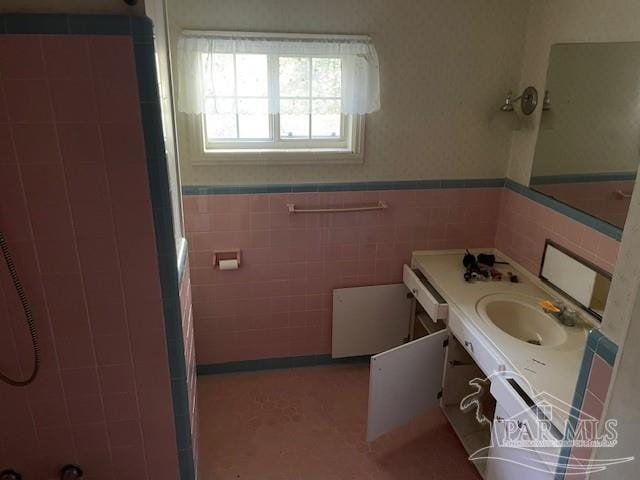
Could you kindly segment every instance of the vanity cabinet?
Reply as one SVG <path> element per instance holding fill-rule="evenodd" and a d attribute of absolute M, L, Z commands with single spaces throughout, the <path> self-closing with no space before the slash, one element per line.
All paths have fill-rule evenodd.
<path fill-rule="evenodd" d="M 567 398 L 567 393 L 558 388 L 545 390 L 540 386 L 558 387 L 541 375 L 534 391 L 527 378 L 511 369 L 527 370 L 528 361 L 547 366 L 537 355 L 527 360 L 534 350 L 522 352 L 505 338 L 488 334 L 477 306 L 483 298 L 508 290 L 510 295 L 545 295 L 532 280 L 518 285 L 494 283 L 464 284 L 459 259 L 463 252 L 413 254 L 412 266 L 403 266 L 403 284 L 368 287 L 334 292 L 334 328 L 334 334 L 344 338 L 334 338 L 334 356 L 342 356 L 371 354 L 367 436 L 367 440 L 372 441 L 434 408 L 440 408 L 449 421 L 467 452 L 473 456 L 472 461 L 483 478 L 490 480 L 510 480 L 519 476 L 532 480 L 552 480 L 558 462 L 559 448 L 536 445 L 532 448 L 507 448 L 491 441 L 503 437 L 507 428 L 539 428 L 544 421 L 550 440 L 562 440 L 564 431 L 563 416 L 549 408 L 545 391 L 559 392 L 559 399 Z M 464 400 L 478 400 L 479 410 L 474 402 L 463 411 L 460 404 Z M 438 285 L 452 302 L 447 303 L 438 289 Z M 523 270 L 516 270 L 523 277 L 528 276 Z M 582 337 L 577 332 L 574 344 Z M 531 347 L 523 342 L 522 349 Z M 558 363 L 557 357 L 548 357 Z"/>
<path fill-rule="evenodd" d="M 459 340 L 452 334 L 448 324 L 453 312 L 442 297 L 420 272 L 404 265 L 404 283 L 412 295 L 411 314 L 407 324 L 409 332 L 406 343 L 371 357 L 367 440 L 371 441 L 405 424 L 433 408 L 440 407 L 458 435 L 465 448 L 470 454 L 490 444 L 490 421 L 483 424 L 476 421 L 475 411 L 461 412 L 460 401 L 475 389 L 468 383 L 475 378 L 484 379 L 487 375 L 477 365 L 472 355 L 475 349 L 472 340 Z M 486 416 L 491 420 L 495 406 L 487 385 L 479 398 Z M 482 461 L 475 464 L 483 475 L 485 467 Z"/>

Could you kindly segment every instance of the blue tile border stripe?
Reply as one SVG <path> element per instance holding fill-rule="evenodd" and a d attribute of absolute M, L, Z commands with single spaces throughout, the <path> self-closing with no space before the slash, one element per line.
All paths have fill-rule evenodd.
<path fill-rule="evenodd" d="M 617 357 L 618 348 L 616 344 L 606 337 L 603 337 L 600 342 L 599 342 L 595 353 L 605 361 L 606 361 L 609 366 L 613 367 L 615 363 L 616 355 Z"/>
<path fill-rule="evenodd" d="M 366 191 L 395 190 L 430 189 L 455 188 L 486 188 L 503 187 L 505 183 L 505 178 L 489 178 L 485 179 L 463 179 L 441 180 L 414 180 L 380 181 L 333 183 L 308 183 L 261 185 L 238 185 L 182 186 L 182 195 L 246 194 L 288 193 Z"/>
<path fill-rule="evenodd" d="M 132 26 L 135 59 L 146 156 L 148 165 L 150 191 L 153 209 L 165 322 L 168 355 L 179 467 L 181 480 L 195 480 L 194 454 L 191 434 L 192 428 L 184 340 L 182 328 L 182 314 L 180 306 L 180 288 L 186 262 L 186 241 L 181 242 L 180 252 L 175 241 L 169 177 L 166 158 L 160 104 L 155 66 L 155 51 L 152 34 L 152 25 L 149 19 L 143 22 L 137 21 Z"/>
<path fill-rule="evenodd" d="M 46 34 L 91 35 L 122 35 L 152 37 L 153 33 L 152 23 L 148 18 L 144 17 L 116 15 L 44 14 L 6 13 L 0 15 L 0 34 Z"/>
<path fill-rule="evenodd" d="M 247 372 L 276 369 L 331 365 L 363 363 L 368 363 L 371 357 L 370 355 L 352 357 L 340 358 L 335 359 L 328 355 L 316 355 L 274 358 L 231 362 L 212 364 L 197 365 L 197 373 L 200 376 L 242 372 Z"/>
<path fill-rule="evenodd" d="M 617 181 L 634 181 L 636 178 L 636 172 L 608 172 L 604 173 L 596 173 L 574 174 L 559 175 L 539 176 L 535 176 L 531 178 L 530 185 L 542 185 L 553 184 L 576 183 L 598 182 Z"/>
<path fill-rule="evenodd" d="M 258 185 L 210 185 L 206 186 L 190 185 L 182 185 L 182 194 L 186 196 L 210 195 L 301 193 L 396 190 L 442 189 L 449 188 L 497 188 L 504 187 L 516 192 L 540 204 L 552 209 L 618 241 L 622 239 L 622 229 L 596 218 L 570 206 L 509 179 L 499 178 L 485 179 L 415 180 L 383 181 L 336 183 L 310 183 L 288 184 Z"/>
<path fill-rule="evenodd" d="M 580 210 L 574 208 L 551 197 L 545 195 L 529 188 L 510 179 L 506 179 L 505 183 L 505 187 L 555 211 L 564 215 L 618 241 L 622 239 L 622 229 L 592 216 Z"/>
<path fill-rule="evenodd" d="M 133 42 L 143 127 L 156 239 L 168 350 L 168 360 L 171 380 L 180 480 L 195 480 L 195 468 L 191 434 L 191 420 L 188 405 L 188 393 L 179 292 L 186 256 L 186 244 L 182 251 L 179 265 L 174 235 L 168 172 L 167 171 L 155 66 L 155 57 L 152 22 L 149 18 L 112 15 L 33 14 L 0 14 L 0 34 L 115 35 L 130 36 Z"/>
<path fill-rule="evenodd" d="M 617 345 L 604 335 L 597 329 L 592 329 L 588 335 L 572 402 L 569 424 L 565 433 L 565 439 L 573 439 L 577 423 L 583 403 L 594 358 L 598 356 L 607 362 L 607 364 L 613 367 L 618 350 Z M 560 460 L 557 467 L 554 478 L 556 480 L 563 480 L 565 477 L 567 466 L 571 452 L 571 447 L 567 446 L 563 446 L 560 453 Z"/>

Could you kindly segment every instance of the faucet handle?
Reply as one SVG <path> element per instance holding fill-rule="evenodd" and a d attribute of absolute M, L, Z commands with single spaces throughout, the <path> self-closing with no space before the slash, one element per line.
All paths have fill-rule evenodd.
<path fill-rule="evenodd" d="M 561 313 L 565 307 L 562 303 L 558 301 L 544 300 L 540 300 L 539 304 L 543 310 L 547 313 Z"/>

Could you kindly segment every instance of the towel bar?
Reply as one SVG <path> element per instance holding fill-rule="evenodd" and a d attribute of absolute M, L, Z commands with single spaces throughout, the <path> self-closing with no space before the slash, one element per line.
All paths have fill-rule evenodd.
<path fill-rule="evenodd" d="M 299 213 L 334 213 L 355 212 L 385 210 L 389 208 L 387 203 L 383 201 L 379 201 L 377 204 L 368 206 L 328 208 L 299 208 L 294 204 L 287 204 L 290 214 Z"/>

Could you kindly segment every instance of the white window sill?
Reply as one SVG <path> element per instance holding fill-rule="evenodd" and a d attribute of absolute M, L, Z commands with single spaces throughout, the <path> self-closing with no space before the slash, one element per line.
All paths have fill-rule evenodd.
<path fill-rule="evenodd" d="M 346 149 L 315 149 L 281 150 L 223 150 L 202 152 L 191 164 L 195 166 L 236 165 L 303 165 L 352 164 L 364 164 L 364 155 L 360 152 L 356 152 Z"/>

